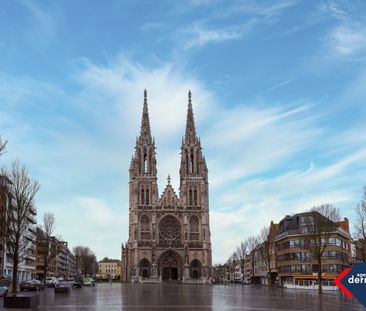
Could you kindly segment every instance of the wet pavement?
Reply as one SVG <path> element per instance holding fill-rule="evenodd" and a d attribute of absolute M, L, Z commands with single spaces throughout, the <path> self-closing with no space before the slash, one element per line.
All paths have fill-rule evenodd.
<path fill-rule="evenodd" d="M 57 310 L 150 310 L 232 310 L 265 311 L 269 310 L 282 311 L 294 310 L 345 311 L 366 310 L 362 305 L 353 300 L 350 300 L 339 292 L 326 292 L 320 297 L 317 292 L 304 290 L 293 290 L 250 285 L 196 285 L 174 284 L 98 284 L 94 287 L 87 287 L 71 290 L 70 294 L 54 294 L 53 289 L 48 289 L 39 292 L 40 298 L 40 306 L 35 309 L 40 311 Z M 3 298 L 0 298 L 0 311 L 7 310 L 3 308 Z"/>

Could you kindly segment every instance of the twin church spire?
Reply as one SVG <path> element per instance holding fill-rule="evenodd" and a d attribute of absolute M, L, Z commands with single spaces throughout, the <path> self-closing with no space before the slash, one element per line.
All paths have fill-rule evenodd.
<path fill-rule="evenodd" d="M 192 105 L 192 95 L 189 89 L 188 96 L 188 105 L 186 123 L 186 129 L 184 139 L 185 142 L 193 143 L 198 140 L 196 133 L 194 117 Z M 150 126 L 149 115 L 148 111 L 147 92 L 145 88 L 144 93 L 144 98 L 143 109 L 140 132 L 139 141 L 143 141 L 144 140 L 148 142 L 152 141 L 152 138 Z"/>
<path fill-rule="evenodd" d="M 181 177 L 197 176 L 201 173 L 207 172 L 205 161 L 201 150 L 200 141 L 197 136 L 196 132 L 192 102 L 192 94 L 190 90 L 188 93 L 188 102 L 185 134 L 182 141 L 181 154 L 182 155 L 180 173 Z M 137 176 L 135 174 L 147 176 L 156 177 L 155 143 L 153 138 L 151 132 L 148 108 L 147 91 L 144 89 L 144 98 L 140 134 L 136 141 L 135 154 L 131 162 L 130 172 Z M 206 174 L 201 174 L 200 174 L 203 178 Z"/>

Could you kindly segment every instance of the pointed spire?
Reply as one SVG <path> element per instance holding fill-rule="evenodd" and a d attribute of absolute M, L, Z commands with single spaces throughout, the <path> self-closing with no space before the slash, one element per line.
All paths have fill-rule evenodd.
<path fill-rule="evenodd" d="M 191 92 L 189 89 L 188 96 L 188 104 L 187 117 L 186 124 L 185 141 L 186 143 L 195 141 L 196 137 L 196 132 L 195 127 L 193 110 L 192 105 L 191 96 Z"/>
<path fill-rule="evenodd" d="M 145 88 L 144 93 L 144 100 L 142 118 L 141 125 L 140 138 L 146 138 L 151 140 L 151 135 L 149 117 L 148 111 L 147 96 L 147 92 Z"/>
<path fill-rule="evenodd" d="M 170 185 L 171 179 L 170 175 L 168 173 L 167 182 L 168 180 L 168 185 Z"/>

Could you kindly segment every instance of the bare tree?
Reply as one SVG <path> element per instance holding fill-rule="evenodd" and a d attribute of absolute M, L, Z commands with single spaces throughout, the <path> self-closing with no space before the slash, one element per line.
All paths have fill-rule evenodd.
<path fill-rule="evenodd" d="M 238 259 L 240 262 L 241 271 L 244 278 L 245 270 L 245 261 L 247 254 L 247 243 L 242 241 L 239 246 L 238 246 L 236 251 L 238 258 Z"/>
<path fill-rule="evenodd" d="M 0 252 L 4 251 L 5 245 L 5 240 L 7 228 L 6 223 L 7 205 L 9 200 L 8 197 L 8 185 L 10 181 L 9 180 L 6 175 L 2 172 L 0 174 L 0 201 L 1 199 L 0 206 L 0 225 L 1 223 L 0 230 Z"/>
<path fill-rule="evenodd" d="M 234 251 L 231 257 L 231 269 L 232 281 L 235 282 L 236 278 L 235 280 L 235 275 L 236 267 L 239 261 L 239 257 L 237 252 L 235 251 Z"/>
<path fill-rule="evenodd" d="M 6 230 L 6 226 L 4 225 L 6 221 L 6 210 L 7 200 L 8 194 L 7 196 L 8 179 L 5 174 L 2 172 L 0 174 L 0 199 L 2 204 L 0 204 L 0 225 L 1 223 L 0 230 L 0 253 L 3 249 L 4 251 L 5 240 Z M 4 140 L 0 135 L 0 157 L 6 150 L 7 140 Z"/>
<path fill-rule="evenodd" d="M 29 225 L 35 222 L 34 215 L 36 214 L 35 209 L 35 197 L 40 188 L 38 181 L 34 180 L 30 177 L 25 165 L 21 165 L 18 161 L 13 161 L 11 171 L 3 170 L 9 180 L 8 191 L 10 197 L 8 201 L 9 202 L 6 214 L 7 221 L 5 223 L 5 236 L 7 249 L 13 260 L 12 283 L 12 292 L 16 294 L 17 286 L 17 280 L 18 266 L 30 253 L 32 246 L 32 240 L 30 237 Z"/>
<path fill-rule="evenodd" d="M 49 265 L 50 261 L 54 258 L 58 250 L 54 249 L 58 247 L 57 243 L 52 243 L 51 245 L 51 241 L 52 235 L 55 229 L 55 219 L 54 214 L 50 212 L 45 212 L 43 218 L 43 234 L 44 238 L 40 242 L 43 244 L 41 255 L 43 259 L 44 265 L 44 285 L 46 285 L 46 279 Z"/>
<path fill-rule="evenodd" d="M 268 284 L 272 286 L 272 282 L 271 259 L 271 255 L 272 243 L 273 243 L 270 238 L 270 227 L 263 227 L 258 237 L 259 249 L 259 255 L 261 259 L 265 264 L 267 270 Z"/>
<path fill-rule="evenodd" d="M 4 153 L 6 152 L 6 148 L 8 141 L 4 139 L 0 136 L 0 156 Z"/>
<path fill-rule="evenodd" d="M 251 280 L 252 284 L 255 276 L 255 268 L 254 270 L 255 262 L 255 250 L 258 245 L 258 238 L 254 236 L 249 236 L 251 237 L 247 238 L 246 242 L 245 242 L 247 247 L 248 253 L 250 256 L 252 272 Z"/>
<path fill-rule="evenodd" d="M 322 293 L 322 260 L 323 254 L 329 243 L 329 241 L 333 233 L 337 230 L 338 226 L 337 221 L 338 223 L 340 219 L 339 214 L 339 210 L 331 205 L 328 204 L 315 207 L 312 209 L 308 216 L 305 216 L 304 220 L 304 224 L 302 227 L 303 232 L 305 235 L 305 245 L 311 254 L 313 258 L 317 261 L 318 267 L 318 287 L 319 293 Z"/>
<path fill-rule="evenodd" d="M 355 228 L 354 237 L 357 243 L 356 247 L 360 250 L 362 262 L 366 262 L 366 188 L 365 186 L 363 196 L 361 200 L 356 209 L 356 222 L 354 226 Z"/>
<path fill-rule="evenodd" d="M 76 266 L 82 276 L 94 276 L 97 270 L 97 262 L 95 254 L 89 247 L 81 246 L 77 246 L 73 248 L 75 259 Z"/>

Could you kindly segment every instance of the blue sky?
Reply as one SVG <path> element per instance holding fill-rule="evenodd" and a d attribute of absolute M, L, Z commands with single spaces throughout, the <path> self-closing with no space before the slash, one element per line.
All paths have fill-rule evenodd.
<path fill-rule="evenodd" d="M 214 263 L 224 262 L 239 242 L 247 236 L 257 233 L 272 220 L 278 222 L 284 215 L 308 210 L 315 205 L 331 203 L 340 208 L 342 216 L 354 220 L 354 209 L 361 197 L 363 187 L 366 183 L 366 17 L 366 3 L 362 1 L 212 1 L 208 0 L 143 2 L 130 1 L 38 1 L 5 1 L 0 8 L 0 133 L 9 140 L 8 151 L 0 161 L 7 166 L 15 157 L 26 163 L 32 175 L 40 181 L 42 187 L 37 198 L 39 220 L 45 211 L 53 211 L 56 217 L 57 232 L 73 246 L 88 244 L 99 256 L 120 257 L 120 244 L 128 239 L 128 170 L 140 124 L 144 87 L 148 90 L 151 126 L 157 147 L 159 191 L 164 189 L 167 175 L 171 174 L 173 187 L 178 190 L 179 150 L 186 116 L 187 92 L 191 88 L 197 129 L 203 145 L 209 170 L 211 223 Z"/>

